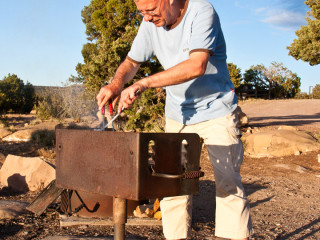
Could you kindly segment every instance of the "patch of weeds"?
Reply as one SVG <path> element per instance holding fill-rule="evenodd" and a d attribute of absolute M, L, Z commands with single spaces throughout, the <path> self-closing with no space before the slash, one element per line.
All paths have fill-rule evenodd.
<path fill-rule="evenodd" d="M 320 132 L 316 133 L 315 132 L 314 137 L 318 140 L 316 141 L 320 143 Z"/>
<path fill-rule="evenodd" d="M 8 128 L 9 124 L 9 121 L 7 116 L 0 116 L 0 128 Z"/>
<path fill-rule="evenodd" d="M 240 139 L 242 142 L 244 151 L 246 151 L 247 145 L 248 145 L 246 141 L 245 137 L 242 136 Z"/>
<path fill-rule="evenodd" d="M 10 125 L 8 129 L 9 129 L 12 133 L 16 131 L 16 129 L 14 125 Z"/>
<path fill-rule="evenodd" d="M 31 137 L 31 140 L 39 146 L 43 148 L 49 148 L 54 146 L 55 144 L 55 131 L 53 130 L 41 129 L 43 130 L 38 130 L 33 133 Z"/>
<path fill-rule="evenodd" d="M 45 158 L 54 159 L 56 155 L 55 149 L 54 149 L 41 148 L 37 150 L 37 153 L 40 157 L 41 156 Z"/>
<path fill-rule="evenodd" d="M 35 125 L 40 124 L 42 121 L 40 119 L 37 119 L 30 121 L 30 125 L 34 126 Z"/>

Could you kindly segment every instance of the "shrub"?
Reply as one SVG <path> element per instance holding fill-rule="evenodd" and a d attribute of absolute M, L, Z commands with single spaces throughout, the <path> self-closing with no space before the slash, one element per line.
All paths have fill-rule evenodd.
<path fill-rule="evenodd" d="M 13 74 L 13 75 L 9 74 L 8 76 L 3 78 L 3 80 L 0 80 L 0 108 L 3 113 L 6 113 L 10 111 L 18 113 L 30 113 L 33 108 L 35 101 L 35 91 L 33 87 L 30 83 L 24 84 L 23 82 L 17 75 Z"/>
<path fill-rule="evenodd" d="M 296 94 L 295 97 L 297 99 L 309 99 L 309 94 L 308 94 L 304 92 L 300 92 Z"/>
<path fill-rule="evenodd" d="M 53 118 L 62 119 L 67 118 L 71 118 L 76 121 L 80 121 L 82 117 L 90 115 L 95 115 L 97 108 L 95 96 L 84 91 L 84 89 L 82 85 L 66 83 L 64 87 L 49 87 L 41 91 L 38 95 L 38 100 L 36 108 L 36 115 L 39 119 L 46 120 Z"/>
<path fill-rule="evenodd" d="M 164 90 L 160 89 L 149 89 L 142 93 L 138 100 L 134 102 L 133 106 L 129 109 L 124 112 L 127 114 L 127 120 L 125 130 L 128 130 L 140 132 L 144 131 L 151 132 L 164 132 L 165 119 L 164 118 L 164 104 L 165 94 Z"/>
<path fill-rule="evenodd" d="M 320 99 L 320 84 L 317 84 L 313 89 L 313 95 L 312 93 L 313 97 L 313 98 L 318 99 Z"/>
<path fill-rule="evenodd" d="M 39 147 L 48 148 L 55 146 L 55 131 L 53 130 L 42 129 L 34 132 L 33 133 L 31 137 L 31 140 L 39 146 Z"/>
<path fill-rule="evenodd" d="M 1 116 L 0 114 L 0 128 L 5 128 L 9 127 L 9 123 L 8 118 L 7 116 Z"/>

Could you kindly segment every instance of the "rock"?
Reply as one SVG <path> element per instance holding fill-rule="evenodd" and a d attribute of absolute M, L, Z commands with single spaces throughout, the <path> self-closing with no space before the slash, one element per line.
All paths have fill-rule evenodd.
<path fill-rule="evenodd" d="M 237 109 L 236 109 L 239 121 L 239 127 L 243 127 L 248 125 L 249 124 L 249 120 L 247 116 L 242 110 L 240 106 L 237 106 Z"/>
<path fill-rule="evenodd" d="M 294 170 L 298 172 L 299 173 L 306 173 L 307 171 L 307 169 L 301 166 L 296 166 Z"/>
<path fill-rule="evenodd" d="M 111 237 L 87 237 L 69 236 L 61 236 L 55 235 L 57 236 L 49 236 L 42 239 L 45 240 L 112 240 L 115 238 Z M 126 237 L 127 240 L 138 240 L 138 238 L 134 237 Z"/>
<path fill-rule="evenodd" d="M 0 139 L 2 139 L 11 134 L 11 130 L 10 132 L 9 130 L 0 128 Z"/>
<path fill-rule="evenodd" d="M 277 129 L 280 130 L 286 130 L 297 131 L 298 129 L 296 127 L 284 125 L 282 126 L 281 126 Z"/>
<path fill-rule="evenodd" d="M 35 191 L 39 189 L 48 185 L 51 181 L 55 179 L 55 169 L 50 165 L 41 159 L 37 157 L 32 158 L 28 157 L 21 157 L 12 155 L 8 155 L 0 171 L 0 185 L 7 186 L 18 192 Z"/>
<path fill-rule="evenodd" d="M 250 126 L 246 131 L 246 133 L 251 134 L 253 133 L 253 130 Z"/>
<path fill-rule="evenodd" d="M 25 202 L 13 201 L 9 201 L 1 200 L 0 203 L 0 219 L 6 219 L 4 218 L 10 219 L 15 218 L 19 216 L 28 212 L 26 209 L 29 203 Z"/>
<path fill-rule="evenodd" d="M 320 144 L 315 141 L 313 137 L 308 134 L 301 131 L 281 130 L 271 130 L 263 132 L 254 133 L 245 137 L 246 149 L 245 147 L 246 155 L 253 157 L 279 157 L 293 155 L 299 153 L 299 154 L 311 151 L 315 151 L 320 149 Z"/>
<path fill-rule="evenodd" d="M 308 170 L 305 168 L 301 166 L 292 164 L 275 164 L 277 165 L 273 165 L 277 168 L 283 168 L 289 170 L 295 171 L 299 173 L 306 173 Z"/>
<path fill-rule="evenodd" d="M 300 156 L 301 154 L 301 152 L 299 151 L 297 151 L 293 154 L 296 156 Z"/>
<path fill-rule="evenodd" d="M 320 154 L 318 154 L 318 161 L 320 164 Z"/>
<path fill-rule="evenodd" d="M 3 165 L 4 162 L 6 157 L 5 156 L 4 154 L 0 153 L 0 165 Z"/>
<path fill-rule="evenodd" d="M 288 170 L 292 168 L 287 164 L 276 164 L 275 167 L 277 168 L 281 168 L 288 169 Z"/>
<path fill-rule="evenodd" d="M 21 130 L 14 133 L 2 139 L 3 141 L 12 142 L 27 142 L 31 140 L 32 133 L 37 130 L 27 129 L 25 130 Z"/>

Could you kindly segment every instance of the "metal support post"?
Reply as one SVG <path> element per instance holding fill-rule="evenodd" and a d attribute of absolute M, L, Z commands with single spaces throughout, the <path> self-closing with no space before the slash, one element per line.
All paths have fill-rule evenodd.
<path fill-rule="evenodd" d="M 125 199 L 114 197 L 113 198 L 113 212 L 114 232 L 114 240 L 124 240 L 125 238 L 125 224 L 127 221 L 127 200 Z"/>

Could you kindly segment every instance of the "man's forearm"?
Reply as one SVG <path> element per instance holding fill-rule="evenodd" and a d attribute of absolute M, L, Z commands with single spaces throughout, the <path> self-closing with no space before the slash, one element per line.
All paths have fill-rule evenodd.
<path fill-rule="evenodd" d="M 124 85 L 131 80 L 132 80 L 138 70 L 140 66 L 141 65 L 130 61 L 127 59 L 122 63 L 121 63 L 116 72 L 114 77 L 111 82 L 111 83 L 101 88 L 96 98 L 97 99 L 97 103 L 100 109 L 110 100 L 108 99 L 116 99 L 120 94 L 123 89 Z"/>
<path fill-rule="evenodd" d="M 140 64 L 135 63 L 127 59 L 125 59 L 124 62 L 121 63 L 116 72 L 112 80 L 112 84 L 122 89 L 125 84 L 131 81 L 137 72 L 140 66 Z"/>
<path fill-rule="evenodd" d="M 206 68 L 209 58 L 209 54 L 205 53 L 199 53 L 195 53 L 187 60 L 171 68 L 161 72 L 142 79 L 139 82 L 148 88 L 162 87 L 179 84 L 203 75 L 205 72 Z"/>

